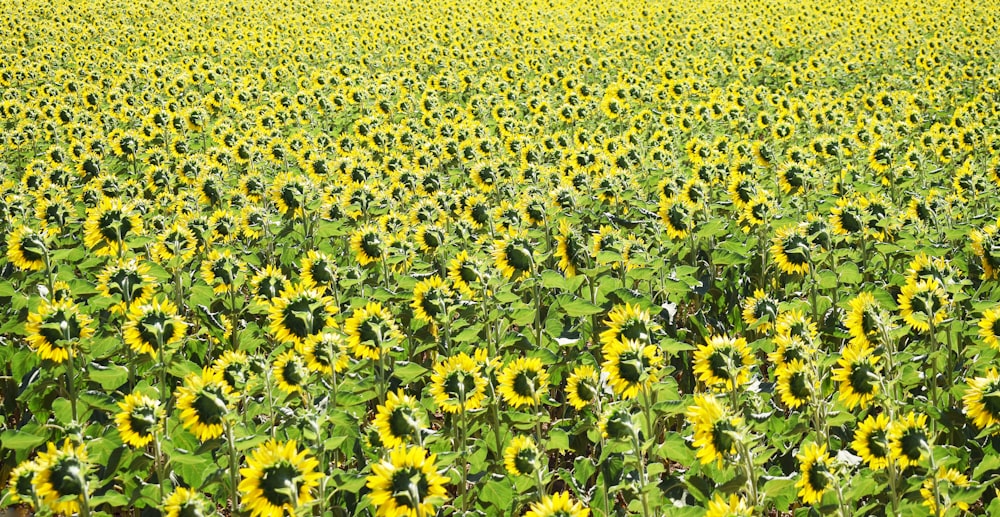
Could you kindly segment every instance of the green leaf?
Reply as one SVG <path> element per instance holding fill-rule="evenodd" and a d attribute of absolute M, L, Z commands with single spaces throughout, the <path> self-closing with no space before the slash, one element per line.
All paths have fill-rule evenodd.
<path fill-rule="evenodd" d="M 828 269 L 821 269 L 816 273 L 818 286 L 823 289 L 832 289 L 838 287 L 838 278 L 836 273 Z"/>
<path fill-rule="evenodd" d="M 30 450 L 46 442 L 47 437 L 23 431 L 11 430 L 7 430 L 0 433 L 0 448 L 5 449 L 10 449 L 20 451 Z"/>
<path fill-rule="evenodd" d="M 566 289 L 566 279 L 558 272 L 551 270 L 545 270 L 541 272 L 541 281 L 543 286 L 550 289 L 557 288 L 562 289 Z"/>
<path fill-rule="evenodd" d="M 101 495 L 92 497 L 88 500 L 92 506 L 95 506 L 103 504 L 107 504 L 112 507 L 125 507 L 129 505 L 129 498 L 123 494 L 118 492 L 109 491 Z"/>
<path fill-rule="evenodd" d="M 573 298 L 569 296 L 558 297 L 559 303 L 565 313 L 571 317 L 577 317 L 588 316 L 600 313 L 604 310 L 598 306 L 579 298 Z"/>
<path fill-rule="evenodd" d="M 88 369 L 89 377 L 101 385 L 105 390 L 112 391 L 123 385 L 128 380 L 128 369 L 122 366 L 114 364 L 107 366 L 103 366 L 93 363 L 91 363 Z"/>
<path fill-rule="evenodd" d="M 858 266 L 852 262 L 846 262 L 839 265 L 837 272 L 840 278 L 840 281 L 845 284 L 857 284 L 863 282 L 863 277 L 859 270 Z"/>
<path fill-rule="evenodd" d="M 686 351 L 694 350 L 695 346 L 678 341 L 668 337 L 660 341 L 659 345 L 660 349 L 668 355 L 675 355 L 681 352 Z"/>
<path fill-rule="evenodd" d="M 656 448 L 656 454 L 658 457 L 675 461 L 683 465 L 691 465 L 695 463 L 696 459 L 696 452 L 690 448 L 682 436 L 676 433 L 668 433 L 665 437 L 662 444 Z"/>
<path fill-rule="evenodd" d="M 53 401 L 51 407 L 56 420 L 64 424 L 68 423 L 72 421 L 72 407 L 70 403 L 67 399 L 60 397 Z"/>
<path fill-rule="evenodd" d="M 570 449 L 568 434 L 564 430 L 557 428 L 550 429 L 546 450 L 555 450 L 564 451 Z"/>
<path fill-rule="evenodd" d="M 514 494 L 509 479 L 503 478 L 501 479 L 492 479 L 486 482 L 480 490 L 479 497 L 481 500 L 499 509 L 506 509 L 510 507 Z"/>
<path fill-rule="evenodd" d="M 404 384 L 409 384 L 423 375 L 429 370 L 418 364 L 405 361 L 397 361 L 393 370 L 393 376 L 400 380 Z"/>
<path fill-rule="evenodd" d="M 8 281 L 0 282 L 0 297 L 12 297 L 16 292 L 12 283 Z"/>
<path fill-rule="evenodd" d="M 252 434 L 235 440 L 235 446 L 237 450 L 244 451 L 254 447 L 266 441 L 269 437 L 269 435 L 265 433 L 258 433 L 256 434 Z"/>

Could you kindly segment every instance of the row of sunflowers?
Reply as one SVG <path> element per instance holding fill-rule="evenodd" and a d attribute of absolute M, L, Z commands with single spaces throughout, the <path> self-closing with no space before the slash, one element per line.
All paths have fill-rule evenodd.
<path fill-rule="evenodd" d="M 0 158 L 0 507 L 37 515 L 468 516 L 1000 515 L 1000 287 L 1000 55 L 997 4 L 915 0 L 830 5 L 824 2 L 626 0 L 616 4 L 559 0 L 324 2 L 217 0 L 30 0 L 0 4 Z"/>

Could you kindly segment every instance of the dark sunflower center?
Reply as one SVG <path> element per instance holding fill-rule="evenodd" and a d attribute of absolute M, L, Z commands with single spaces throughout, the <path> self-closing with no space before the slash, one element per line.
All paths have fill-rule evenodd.
<path fill-rule="evenodd" d="M 428 494 L 429 488 L 427 480 L 423 473 L 417 469 L 412 467 L 406 467 L 393 472 L 390 484 L 394 500 L 397 506 L 416 509 L 421 502 L 425 499 Z"/>
<path fill-rule="evenodd" d="M 476 387 L 474 376 L 467 372 L 461 371 L 457 371 L 449 374 L 444 383 L 444 391 L 451 397 L 463 402 L 475 391 Z"/>
<path fill-rule="evenodd" d="M 427 247 L 432 249 L 436 248 L 440 246 L 442 242 L 442 236 L 439 232 L 431 231 L 425 231 L 423 234 L 423 244 Z"/>
<path fill-rule="evenodd" d="M 796 372 L 789 378 L 788 387 L 789 391 L 796 400 L 808 400 L 810 395 L 810 390 L 806 375 L 802 372 Z"/>
<path fill-rule="evenodd" d="M 919 459 L 927 443 L 927 438 L 921 429 L 910 429 L 904 433 L 900 440 L 901 449 L 904 455 L 910 459 L 915 461 Z"/>
<path fill-rule="evenodd" d="M 318 328 L 322 327 L 323 321 L 322 307 L 312 299 L 304 298 L 289 303 L 285 308 L 282 315 L 282 324 L 290 333 L 299 338 L 303 338 L 315 334 Z"/>
<path fill-rule="evenodd" d="M 860 324 L 862 330 L 864 334 L 874 334 L 877 329 L 877 324 L 873 315 L 871 309 L 866 309 L 862 312 Z"/>
<path fill-rule="evenodd" d="M 459 270 L 459 275 L 464 282 L 469 283 L 475 281 L 479 278 L 477 271 L 472 266 L 468 265 L 463 265 Z"/>
<path fill-rule="evenodd" d="M 83 493 L 83 466 L 78 458 L 71 456 L 58 459 L 49 467 L 50 471 L 49 480 L 53 488 L 60 498 L 67 496 L 78 496 Z"/>
<path fill-rule="evenodd" d="M 513 241 L 505 247 L 505 252 L 508 264 L 517 271 L 522 272 L 531 270 L 532 258 L 530 253 L 527 249 L 526 244 L 518 241 Z"/>
<path fill-rule="evenodd" d="M 223 396 L 220 390 L 208 388 L 197 394 L 192 406 L 197 414 L 199 423 L 206 425 L 214 425 L 222 423 L 222 418 L 225 412 L 225 406 Z"/>
<path fill-rule="evenodd" d="M 537 385 L 538 372 L 529 369 L 517 373 L 512 382 L 513 391 L 522 397 L 530 398 L 534 397 Z"/>
<path fill-rule="evenodd" d="M 485 224 L 489 219 L 489 213 L 486 206 L 482 204 L 478 204 L 473 206 L 470 212 L 473 220 L 478 224 Z"/>
<path fill-rule="evenodd" d="M 360 247 L 367 257 L 373 258 L 377 258 L 381 256 L 381 242 L 378 235 L 374 233 L 368 233 L 363 235 L 361 240 Z"/>
<path fill-rule="evenodd" d="M 582 379 L 576 386 L 576 396 L 583 401 L 590 401 L 594 399 L 597 394 L 595 387 L 586 379 Z"/>
<path fill-rule="evenodd" d="M 100 233 L 107 241 L 119 241 L 124 240 L 124 236 L 127 235 L 132 228 L 132 224 L 129 218 L 119 211 L 110 211 L 98 217 L 98 225 Z"/>
<path fill-rule="evenodd" d="M 393 410 L 388 420 L 389 430 L 394 437 L 401 438 L 409 436 L 413 434 L 418 430 L 414 428 L 413 422 L 416 420 L 411 407 L 401 406 Z"/>
<path fill-rule="evenodd" d="M 864 228 L 863 221 L 860 216 L 855 210 L 846 209 L 841 212 L 839 219 L 842 228 L 848 232 L 853 233 L 860 231 Z"/>
<path fill-rule="evenodd" d="M 719 349 L 709 356 L 708 361 L 712 375 L 723 380 L 729 380 L 731 377 L 728 368 L 728 364 L 726 351 Z"/>
<path fill-rule="evenodd" d="M 829 471 L 824 463 L 816 462 L 808 470 L 808 481 L 811 488 L 815 491 L 819 492 L 824 490 L 828 485 L 830 481 L 827 475 Z"/>
<path fill-rule="evenodd" d="M 272 277 L 263 278 L 258 285 L 256 295 L 269 298 L 275 298 L 285 287 L 285 283 L 280 278 Z"/>
<path fill-rule="evenodd" d="M 769 299 L 758 300 L 753 312 L 756 319 L 760 319 L 766 316 L 770 317 L 772 321 L 775 319 L 777 311 L 777 305 Z"/>
<path fill-rule="evenodd" d="M 67 314 L 62 310 L 58 310 L 45 319 L 38 333 L 43 336 L 49 344 L 55 345 L 57 341 L 64 340 L 71 340 L 79 338 L 81 329 L 78 321 L 75 316 Z M 65 334 L 62 328 L 62 324 L 66 324 L 66 329 Z"/>
<path fill-rule="evenodd" d="M 444 301 L 444 297 L 442 293 L 436 289 L 432 289 L 425 292 L 421 301 L 421 308 L 431 317 L 437 316 L 441 311 L 441 307 Z"/>
<path fill-rule="evenodd" d="M 129 415 L 129 424 L 132 431 L 143 437 L 148 436 L 152 434 L 157 422 L 154 408 L 149 406 L 140 406 L 133 408 Z"/>
<path fill-rule="evenodd" d="M 379 345 L 386 336 L 388 330 L 383 319 L 377 315 L 373 315 L 361 322 L 358 327 L 359 338 L 362 343 L 371 343 Z"/>
<path fill-rule="evenodd" d="M 286 362 L 281 372 L 282 378 L 287 385 L 294 386 L 298 386 L 302 385 L 306 378 L 307 374 L 304 367 L 299 360 L 294 358 Z"/>
<path fill-rule="evenodd" d="M 184 503 L 179 507 L 178 517 L 204 517 L 205 515 L 199 505 L 191 503 Z"/>
<path fill-rule="evenodd" d="M 281 188 L 279 194 L 282 201 L 289 209 L 293 210 L 299 208 L 299 201 L 303 195 L 303 190 L 299 185 L 289 184 L 291 185 L 286 185 Z"/>
<path fill-rule="evenodd" d="M 860 395 L 866 395 L 872 393 L 876 386 L 873 381 L 874 369 L 866 363 L 858 363 L 853 365 L 850 373 L 849 380 L 852 389 Z"/>
<path fill-rule="evenodd" d="M 32 262 L 44 260 L 44 253 L 45 245 L 40 236 L 32 234 L 24 237 L 20 244 L 20 251 L 26 260 Z"/>
<path fill-rule="evenodd" d="M 995 336 L 1000 337 L 1000 318 L 996 318 L 998 319 L 994 320 L 991 329 L 993 336 Z"/>
<path fill-rule="evenodd" d="M 645 369 L 644 358 L 632 351 L 627 351 L 620 354 L 618 364 L 619 376 L 630 384 L 634 384 L 639 382 Z"/>
<path fill-rule="evenodd" d="M 996 419 L 1000 418 L 1000 381 L 987 385 L 983 391 L 982 400 L 983 406 L 992 418 Z"/>
<path fill-rule="evenodd" d="M 712 439 L 715 447 L 720 454 L 728 454 L 732 449 L 734 445 L 734 440 L 731 432 L 735 431 L 735 427 L 727 420 L 720 420 L 713 426 L 712 433 Z"/>
<path fill-rule="evenodd" d="M 165 313 L 157 311 L 146 314 L 139 321 L 137 327 L 140 337 L 143 343 L 155 348 L 158 343 L 158 337 L 165 343 L 171 339 L 177 330 L 174 320 Z"/>
<path fill-rule="evenodd" d="M 669 209 L 667 214 L 670 225 L 679 231 L 683 231 L 688 228 L 688 224 L 687 220 L 688 214 L 680 205 L 676 204 Z"/>
<path fill-rule="evenodd" d="M 797 265 L 807 264 L 809 259 L 808 253 L 809 245 L 806 238 L 797 234 L 793 234 L 787 238 L 783 244 L 783 250 L 787 261 L 792 264 Z"/>
<path fill-rule="evenodd" d="M 292 504 L 291 494 L 287 492 L 298 490 L 297 485 L 297 480 L 299 473 L 295 466 L 283 461 L 283 462 L 264 468 L 261 474 L 259 485 L 264 497 L 271 505 L 280 507 L 286 504 Z"/>
<path fill-rule="evenodd" d="M 523 448 L 518 451 L 514 459 L 514 464 L 519 473 L 526 474 L 532 473 L 535 470 L 537 461 L 537 454 L 532 448 Z"/>
<path fill-rule="evenodd" d="M 883 458 L 887 457 L 889 453 L 889 449 L 885 430 L 876 430 L 871 433 L 867 439 L 867 445 L 871 455 L 876 458 Z"/>
<path fill-rule="evenodd" d="M 142 278 L 137 272 L 125 270 L 118 270 L 110 276 L 110 281 L 108 286 L 110 294 L 120 294 L 124 300 L 128 301 L 134 298 L 134 293 L 141 289 Z"/>

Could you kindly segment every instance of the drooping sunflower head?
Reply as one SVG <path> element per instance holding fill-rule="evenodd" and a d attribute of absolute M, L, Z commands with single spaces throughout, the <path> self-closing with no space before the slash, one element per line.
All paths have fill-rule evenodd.
<path fill-rule="evenodd" d="M 969 418 L 980 430 L 991 429 L 991 434 L 1000 434 L 1000 373 L 994 368 L 988 371 L 985 377 L 972 378 L 967 380 L 968 388 L 963 397 L 965 411 Z"/>
<path fill-rule="evenodd" d="M 978 335 L 982 338 L 985 344 L 995 349 L 1000 350 L 1000 306 L 994 308 L 985 310 L 982 317 L 978 322 L 979 330 Z"/>
<path fill-rule="evenodd" d="M 599 422 L 599 427 L 604 438 L 618 440 L 624 440 L 632 438 L 634 433 L 638 432 L 636 425 L 632 417 L 632 413 L 627 404 L 617 404 L 606 408 Z"/>
<path fill-rule="evenodd" d="M 88 489 L 87 477 L 90 471 L 87 454 L 84 445 L 74 446 L 70 440 L 66 439 L 61 449 L 49 441 L 46 452 L 40 452 L 36 461 L 40 469 L 32 479 L 35 493 L 43 506 L 53 513 L 70 515 L 80 511 L 80 502 L 84 496 L 84 491 Z"/>
<path fill-rule="evenodd" d="M 309 380 L 309 371 L 307 367 L 305 358 L 294 350 L 287 350 L 276 358 L 272 366 L 273 373 L 278 386 L 281 390 L 287 393 L 295 393 L 301 391 L 303 387 Z"/>
<path fill-rule="evenodd" d="M 847 315 L 845 323 L 853 341 L 861 345 L 871 345 L 875 344 L 876 337 L 879 331 L 878 324 L 881 318 L 879 313 L 880 306 L 871 293 L 863 292 L 850 301 L 850 309 Z"/>
<path fill-rule="evenodd" d="M 335 371 L 339 373 L 345 371 L 350 363 L 347 341 L 342 333 L 330 330 L 317 335 L 306 338 L 301 346 L 296 348 L 306 359 L 308 369 L 312 372 L 322 375 L 332 375 Z"/>
<path fill-rule="evenodd" d="M 732 389 L 750 381 L 750 368 L 754 362 L 745 338 L 731 338 L 725 335 L 715 335 L 706 339 L 706 343 L 698 347 L 694 354 L 694 372 L 698 379 L 709 387 L 717 389 Z"/>
<path fill-rule="evenodd" d="M 529 511 L 523 517 L 589 517 L 590 513 L 590 509 L 586 507 L 581 503 L 572 499 L 569 492 L 564 491 L 543 497 L 538 501 L 532 504 Z"/>
<path fill-rule="evenodd" d="M 33 481 L 35 477 L 44 467 L 35 460 L 26 460 L 21 463 L 11 471 L 8 486 L 8 501 L 13 504 L 25 504 L 33 509 L 36 495 Z"/>
<path fill-rule="evenodd" d="M 946 468 L 942 466 L 931 477 L 924 480 L 920 490 L 920 494 L 923 500 L 922 504 L 928 508 L 931 515 L 943 515 L 936 497 L 941 497 L 944 508 L 956 507 L 963 512 L 969 511 L 970 505 L 964 501 L 953 501 L 952 496 L 961 489 L 969 487 L 970 483 L 966 475 L 953 468 Z M 936 488 L 938 496 L 935 495 Z"/>
<path fill-rule="evenodd" d="M 187 324 L 177 313 L 177 308 L 170 300 L 153 298 L 149 303 L 134 304 L 130 307 L 123 329 L 125 343 L 137 353 L 153 355 L 157 354 L 161 347 L 168 347 L 177 343 L 183 338 L 187 328 Z"/>
<path fill-rule="evenodd" d="M 112 312 L 124 315 L 133 304 L 147 303 L 152 297 L 155 290 L 155 279 L 149 274 L 150 266 L 134 258 L 128 259 L 120 259 L 109 263 L 99 275 L 97 289 L 103 296 L 110 297 L 116 296 L 120 298 L 120 302 L 112 306 Z"/>
<path fill-rule="evenodd" d="M 866 419 L 859 424 L 854 436 L 852 446 L 858 454 L 868 465 L 871 470 L 879 470 L 888 466 L 890 453 L 888 437 L 889 418 L 884 412 L 877 415 L 868 415 Z"/>
<path fill-rule="evenodd" d="M 368 302 L 364 307 L 355 309 L 344 325 L 344 331 L 348 339 L 348 345 L 357 358 L 377 360 L 384 353 L 396 342 L 403 338 L 395 323 L 391 312 L 379 302 Z"/>
<path fill-rule="evenodd" d="M 832 379 L 839 383 L 839 400 L 852 410 L 860 405 L 864 409 L 872 402 L 879 391 L 881 375 L 881 358 L 870 345 L 860 345 L 852 342 L 845 346 L 833 372 Z"/>
<path fill-rule="evenodd" d="M 312 288 L 327 288 L 336 282 L 338 278 L 338 267 L 335 261 L 331 257 L 324 253 L 313 250 L 310 250 L 301 262 L 300 273 L 302 283 Z"/>
<path fill-rule="evenodd" d="M 658 213 L 667 231 L 667 235 L 670 239 L 677 240 L 686 239 L 695 224 L 694 217 L 694 210 L 684 200 L 683 194 L 670 198 L 661 197 Z"/>
<path fill-rule="evenodd" d="M 557 243 L 556 255 L 559 259 L 558 267 L 568 277 L 573 277 L 579 269 L 587 267 L 589 256 L 589 250 L 585 241 L 577 232 L 573 231 L 568 219 L 561 219 L 559 226 L 559 234 L 556 239 Z"/>
<path fill-rule="evenodd" d="M 504 462 L 507 472 L 514 476 L 533 476 L 539 469 L 543 467 L 545 459 L 532 438 L 527 436 L 515 436 L 504 452 Z"/>
<path fill-rule="evenodd" d="M 603 347 L 604 361 L 601 368 L 608 374 L 608 382 L 615 394 L 625 399 L 634 398 L 640 390 L 647 389 L 658 380 L 658 371 L 663 359 L 657 346 L 638 339 L 625 338 L 624 341 L 619 341 Z"/>
<path fill-rule="evenodd" d="M 832 472 L 832 459 L 829 455 L 825 444 L 808 443 L 804 445 L 797 456 L 800 462 L 800 478 L 795 485 L 799 490 L 798 494 L 806 504 L 816 504 L 821 502 L 823 495 L 827 490 L 831 489 L 836 481 Z"/>
<path fill-rule="evenodd" d="M 576 410 L 582 410 L 596 401 L 601 395 L 601 384 L 599 375 L 596 369 L 590 365 L 580 365 L 574 369 L 568 378 L 566 390 L 567 396 L 567 400 Z"/>
<path fill-rule="evenodd" d="M 743 425 L 743 419 L 732 414 L 720 400 L 710 393 L 694 395 L 694 405 L 687 407 L 686 418 L 692 424 L 694 445 L 698 448 L 697 457 L 702 464 L 717 462 L 721 468 L 725 461 L 734 457 L 737 453 L 738 435 Z"/>
<path fill-rule="evenodd" d="M 183 487 L 178 487 L 164 500 L 163 507 L 167 517 L 207 517 L 216 513 L 215 508 L 204 495 L 194 490 Z"/>
<path fill-rule="evenodd" d="M 432 324 L 449 317 L 448 308 L 453 302 L 453 295 L 449 286 L 438 275 L 434 275 L 417 282 L 413 290 L 413 298 L 411 303 L 416 319 Z"/>
<path fill-rule="evenodd" d="M 934 277 L 914 282 L 909 280 L 902 288 L 898 298 L 900 314 L 906 323 L 919 332 L 930 332 L 932 327 L 936 327 L 946 319 L 950 305 L 950 297 L 940 282 Z"/>
<path fill-rule="evenodd" d="M 448 263 L 448 277 L 456 288 L 470 298 L 474 296 L 473 288 L 484 280 L 482 269 L 480 265 L 472 258 L 466 250 L 462 250 Z"/>
<path fill-rule="evenodd" d="M 36 311 L 29 313 L 25 327 L 28 343 L 42 359 L 49 359 L 59 364 L 68 359 L 71 347 L 78 347 L 80 342 L 90 337 L 95 332 L 91 325 L 92 319 L 87 315 L 82 313 L 77 305 L 70 300 L 65 298 L 51 301 L 42 299 Z"/>
<path fill-rule="evenodd" d="M 755 327 L 760 333 L 767 333 L 774 325 L 778 312 L 778 301 L 774 298 L 768 295 L 762 289 L 756 289 L 752 296 L 743 301 L 742 308 L 743 306 L 742 316 L 744 323 L 749 327 Z"/>
<path fill-rule="evenodd" d="M 291 286 L 281 293 L 280 297 L 273 300 L 269 313 L 269 330 L 278 341 L 297 345 L 310 336 L 320 334 L 325 328 L 335 326 L 334 315 L 339 311 L 331 296 L 326 296 L 319 290 L 310 288 L 302 284 Z"/>
<path fill-rule="evenodd" d="M 930 451 L 930 441 L 927 429 L 927 414 L 917 415 L 912 411 L 900 420 L 890 423 L 888 435 L 890 452 L 891 456 L 902 469 L 912 466 L 918 466 Z"/>
<path fill-rule="evenodd" d="M 29 271 L 42 271 L 46 266 L 45 258 L 49 248 L 46 243 L 47 236 L 46 232 L 38 232 L 26 226 L 20 226 L 9 234 L 7 240 L 7 257 L 11 264 L 22 270 Z"/>
<path fill-rule="evenodd" d="M 539 358 L 532 358 L 520 357 L 507 365 L 501 372 L 498 378 L 500 393 L 507 402 L 515 408 L 527 405 L 535 406 L 540 403 L 543 397 L 548 392 L 548 374 Z"/>
<path fill-rule="evenodd" d="M 386 402 L 377 408 L 373 424 L 377 431 L 381 442 L 383 446 L 390 449 L 398 446 L 419 442 L 419 435 L 427 426 L 427 416 L 417 399 L 401 391 L 391 392 L 387 394 Z"/>
<path fill-rule="evenodd" d="M 409 447 L 401 446 L 392 449 L 388 459 L 372 466 L 372 473 L 367 479 L 367 485 L 371 492 L 370 496 L 378 517 L 394 517 L 399 516 L 414 517 L 434 515 L 435 509 L 447 500 L 446 478 L 437 472 L 436 455 L 430 454 L 422 447 Z"/>
<path fill-rule="evenodd" d="M 514 231 L 502 239 L 498 240 L 494 243 L 494 253 L 496 268 L 507 278 L 513 280 L 520 280 L 531 275 L 535 267 L 535 260 L 533 252 L 536 246 L 530 241 L 525 233 Z"/>
<path fill-rule="evenodd" d="M 298 451 L 295 440 L 282 443 L 271 439 L 246 456 L 247 467 L 239 469 L 242 477 L 238 487 L 243 497 L 243 503 L 250 511 L 252 517 L 270 517 L 286 513 L 295 515 L 298 508 L 313 500 L 312 490 L 318 486 L 323 473 L 315 471 L 320 463 L 305 451 Z"/>
<path fill-rule="evenodd" d="M 235 289 L 239 286 L 239 280 L 245 267 L 243 262 L 235 257 L 230 249 L 212 249 L 201 265 L 201 278 L 209 285 L 213 287 L 213 291 L 217 294 L 223 294 Z"/>
<path fill-rule="evenodd" d="M 204 368 L 200 374 L 191 374 L 186 377 L 183 385 L 177 389 L 177 407 L 180 412 L 180 418 L 183 426 L 203 442 L 222 436 L 224 429 L 224 420 L 233 410 L 234 402 L 233 392 L 223 377 L 222 373 L 212 368 Z"/>
<path fill-rule="evenodd" d="M 627 303 L 623 306 L 617 305 L 610 310 L 604 323 L 608 328 L 600 334 L 602 346 L 606 348 L 622 343 L 627 340 L 633 340 L 651 344 L 654 338 L 654 334 L 661 329 L 660 325 L 653 321 L 650 311 L 639 306 Z"/>
<path fill-rule="evenodd" d="M 808 404 L 811 400 L 813 389 L 813 381 L 810 377 L 810 370 L 807 364 L 800 360 L 793 360 L 778 366 L 776 370 L 777 391 L 783 404 L 789 408 L 796 409 Z"/>
<path fill-rule="evenodd" d="M 289 281 L 286 275 L 278 268 L 273 265 L 268 265 L 251 278 L 250 283 L 252 295 L 259 301 L 264 302 L 270 302 L 279 297 L 281 293 L 289 287 Z"/>
<path fill-rule="evenodd" d="M 118 405 L 121 410 L 115 417 L 117 427 L 123 442 L 134 448 L 143 448 L 154 439 L 155 434 L 162 431 L 161 423 L 163 418 L 163 411 L 158 400 L 153 399 L 140 393 L 128 394 Z"/>
<path fill-rule="evenodd" d="M 362 266 L 381 261 L 387 250 L 384 233 L 381 229 L 374 225 L 363 225 L 352 234 L 350 241 L 351 248 L 355 255 L 356 259 Z"/>
<path fill-rule="evenodd" d="M 779 269 L 788 274 L 805 274 L 809 272 L 811 259 L 810 254 L 811 245 L 804 225 L 788 225 L 777 230 L 771 246 L 770 251 Z"/>
<path fill-rule="evenodd" d="M 234 391 L 242 390 L 251 376 L 253 375 L 250 366 L 250 359 L 244 351 L 225 350 L 213 363 L 212 368 L 221 374 L 226 384 Z"/>
<path fill-rule="evenodd" d="M 98 205 L 88 211 L 86 220 L 84 224 L 84 244 L 99 256 L 114 256 L 119 254 L 120 249 L 126 246 L 126 240 L 143 233 L 143 223 L 142 219 L 132 206 L 123 202 L 118 198 L 102 197 Z"/>
<path fill-rule="evenodd" d="M 462 352 L 437 364 L 432 374 L 430 392 L 438 406 L 445 412 L 454 413 L 477 409 L 482 406 L 487 385 L 487 380 L 481 371 L 482 365 L 475 359 Z"/>

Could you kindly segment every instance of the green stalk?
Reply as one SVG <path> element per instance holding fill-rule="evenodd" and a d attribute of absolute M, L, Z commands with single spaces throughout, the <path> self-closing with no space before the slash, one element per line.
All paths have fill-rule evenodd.
<path fill-rule="evenodd" d="M 648 481 L 647 479 L 645 455 L 644 455 L 638 433 L 638 430 L 633 427 L 632 432 L 632 438 L 639 469 L 639 493 L 643 511 L 642 513 L 643 517 L 649 517 L 651 514 L 649 508 L 648 497 L 646 491 Z"/>
<path fill-rule="evenodd" d="M 231 490 L 231 514 L 236 514 L 236 511 L 239 506 L 238 475 L 238 471 L 239 463 L 237 450 L 235 446 L 235 437 L 232 423 L 229 418 L 226 418 L 226 427 L 227 443 L 229 455 L 229 467 Z M 273 436 L 273 422 L 272 424 L 272 438 Z"/>

